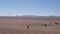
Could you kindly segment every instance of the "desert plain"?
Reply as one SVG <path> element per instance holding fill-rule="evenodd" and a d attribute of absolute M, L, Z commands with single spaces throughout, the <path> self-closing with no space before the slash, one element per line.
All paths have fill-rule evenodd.
<path fill-rule="evenodd" d="M 5 16 L 0 16 L 0 34 L 60 34 L 60 17 L 55 17 L 57 16 L 51 17 L 45 17 L 44 16 L 42 17 L 43 16 L 35 17 L 37 16 L 29 17 L 24 16 L 26 17 L 22 16 L 18 16 L 14 17 L 16 16 L 11 17 Z M 29 26 L 29 28 L 26 27 Z"/>

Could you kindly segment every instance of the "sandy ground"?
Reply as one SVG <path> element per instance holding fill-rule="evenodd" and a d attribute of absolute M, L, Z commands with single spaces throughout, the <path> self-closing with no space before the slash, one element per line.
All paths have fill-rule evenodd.
<path fill-rule="evenodd" d="M 33 20 L 21 19 L 17 19 L 13 18 L 15 19 L 7 18 L 0 18 L 0 34 L 60 34 L 60 24 L 54 24 L 56 22 L 60 23 L 60 20 L 48 20 L 50 19 L 46 20 Z M 27 24 L 29 27 L 29 29 L 27 29 Z M 47 26 L 44 25 L 47 24 Z M 51 22 L 52 24 L 50 24 Z"/>

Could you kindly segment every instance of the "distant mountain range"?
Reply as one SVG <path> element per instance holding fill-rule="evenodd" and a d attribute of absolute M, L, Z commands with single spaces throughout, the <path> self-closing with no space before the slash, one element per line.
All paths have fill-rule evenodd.
<path fill-rule="evenodd" d="M 23 19 L 27 19 L 38 20 L 42 20 L 45 19 L 43 20 L 47 19 L 51 19 L 60 20 L 60 16 L 41 16 L 29 15 L 25 15 L 21 16 L 0 16 L 0 18 L 12 18 Z"/>

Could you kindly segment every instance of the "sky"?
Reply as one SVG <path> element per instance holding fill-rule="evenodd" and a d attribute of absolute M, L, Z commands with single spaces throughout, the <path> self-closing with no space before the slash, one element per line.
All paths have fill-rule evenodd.
<path fill-rule="evenodd" d="M 32 15 L 45 16 L 49 16 L 53 15 L 56 16 L 60 16 L 60 0 L 0 0 L 0 16 L 14 16 L 19 15 L 17 16 L 28 15 Z"/>

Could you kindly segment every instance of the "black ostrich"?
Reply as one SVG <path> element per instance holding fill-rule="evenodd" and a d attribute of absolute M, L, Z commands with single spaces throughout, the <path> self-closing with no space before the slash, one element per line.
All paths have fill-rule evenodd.
<path fill-rule="evenodd" d="M 47 24 L 44 25 L 47 26 Z"/>
<path fill-rule="evenodd" d="M 29 29 L 29 26 L 27 24 L 27 29 Z"/>

